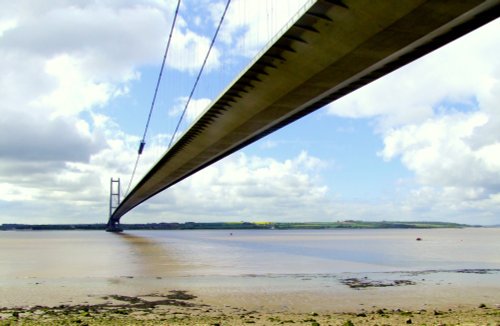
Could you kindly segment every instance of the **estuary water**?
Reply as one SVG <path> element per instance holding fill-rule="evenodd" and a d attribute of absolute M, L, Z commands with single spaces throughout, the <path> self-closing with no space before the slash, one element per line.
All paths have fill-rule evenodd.
<path fill-rule="evenodd" d="M 0 231 L 0 305 L 36 304 L 41 300 L 53 304 L 112 293 L 135 294 L 151 290 L 181 288 L 210 293 L 219 291 L 240 292 L 257 291 L 293 291 L 300 293 L 331 290 L 338 294 L 350 290 L 339 281 L 348 277 L 369 277 L 373 279 L 418 278 L 423 290 L 444 283 L 492 290 L 490 300 L 500 300 L 500 286 L 500 228 L 467 228 L 463 229 L 331 230 L 243 230 L 177 231 L 132 231 L 116 234 L 99 231 Z M 449 289 L 461 292 L 460 287 Z"/>

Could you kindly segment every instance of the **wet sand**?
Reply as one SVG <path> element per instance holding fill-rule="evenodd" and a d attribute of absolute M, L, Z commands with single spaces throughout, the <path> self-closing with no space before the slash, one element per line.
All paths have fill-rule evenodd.
<path fill-rule="evenodd" d="M 17 284 L 16 289 L 1 288 L 3 305 L 0 309 L 0 326 L 20 322 L 26 325 L 75 323 L 93 325 L 139 324 L 152 325 L 235 325 L 251 324 L 264 325 L 292 324 L 297 325 L 349 325 L 349 321 L 355 325 L 447 324 L 458 325 L 500 325 L 500 284 L 493 282 L 499 278 L 500 270 L 455 270 L 451 271 L 395 272 L 387 273 L 347 273 L 323 275 L 270 275 L 266 276 L 250 275 L 234 277 L 174 277 L 138 278 L 131 276 L 124 276 L 105 285 L 99 280 L 86 279 L 87 285 L 46 279 L 26 280 L 26 285 Z M 67 296 L 61 300 L 61 289 L 65 289 Z M 12 295 L 15 289 L 18 296 Z"/>
<path fill-rule="evenodd" d="M 21 307 L 41 305 L 50 306 L 88 304 L 100 304 L 104 302 L 102 298 L 114 295 L 129 296 L 140 296 L 150 293 L 163 294 L 173 290 L 187 291 L 200 298 L 208 304 L 222 306 L 228 303 L 250 309 L 277 311 L 298 311 L 302 312 L 315 311 L 336 312 L 357 311 L 373 305 L 392 309 L 426 309 L 430 306 L 442 309 L 460 305 L 475 305 L 483 303 L 493 306 L 500 303 L 500 269 L 484 269 L 480 270 L 467 270 L 361 273 L 270 275 L 216 276 L 144 277 L 125 276 L 110 278 L 81 278 L 75 279 L 25 278 L 0 284 L 0 307 Z"/>

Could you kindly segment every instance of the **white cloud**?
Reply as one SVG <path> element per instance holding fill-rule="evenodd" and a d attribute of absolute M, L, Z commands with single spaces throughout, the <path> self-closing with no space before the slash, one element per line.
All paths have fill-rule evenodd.
<path fill-rule="evenodd" d="M 161 51 L 162 43 L 155 40 L 165 39 L 164 28 L 167 24 L 167 12 L 164 8 L 143 2 L 138 2 L 134 4 L 124 2 L 119 6 L 108 6 L 103 2 L 87 2 L 76 5 L 72 1 L 53 2 L 36 5 L 22 5 L 26 3 L 20 0 L 19 5 L 13 7 L 10 15 L 19 17 L 19 23 L 17 27 L 3 34 L 2 47 L 30 53 L 48 59 L 64 54 L 81 58 L 88 58 L 86 69 L 90 70 L 93 74 L 101 78 L 107 76 L 111 73 L 119 75 L 128 69 L 131 62 L 141 61 L 146 62 L 156 59 Z"/>
<path fill-rule="evenodd" d="M 16 27 L 17 25 L 17 21 L 13 19 L 5 19 L 0 20 L 0 39 L 4 33 L 5 32 Z"/>
<path fill-rule="evenodd" d="M 191 99 L 185 113 L 184 119 L 187 124 L 189 124 L 196 120 L 201 114 L 203 112 L 208 108 L 212 101 L 207 98 L 201 98 L 197 99 Z M 176 100 L 177 104 L 168 112 L 169 116 L 178 118 L 181 114 L 185 108 L 188 98 L 186 97 L 181 97 Z"/>
<path fill-rule="evenodd" d="M 420 125 L 405 126 L 388 133 L 384 140 L 384 148 L 381 154 L 385 159 L 391 159 L 397 156 L 401 156 L 402 163 L 415 174 L 419 183 L 426 185 L 449 187 L 476 187 L 490 189 L 494 191 L 500 191 L 500 165 L 497 161 L 500 157 L 499 150 L 500 142 L 498 142 L 474 149 L 468 144 L 468 139 L 473 135 L 474 131 L 485 125 L 488 117 L 480 113 L 473 114 L 458 114 L 430 120 Z"/>
<path fill-rule="evenodd" d="M 101 106 L 108 102 L 113 93 L 113 86 L 109 83 L 102 83 L 93 81 L 82 73 L 83 70 L 78 60 L 67 55 L 61 55 L 47 61 L 45 65 L 45 71 L 47 75 L 55 80 L 57 85 L 55 89 L 50 93 L 45 95 L 31 103 L 35 107 L 51 107 L 54 111 L 54 115 L 65 114 L 74 115 L 80 112 L 95 106 Z"/>
<path fill-rule="evenodd" d="M 166 23 L 163 6 L 147 2 L 121 3 L 84 3 L 76 4 L 71 1 L 47 2 L 17 1 L 2 4 L 0 18 L 2 29 L 0 48 L 0 96 L 2 100 L 0 104 L 0 155 L 3 159 L 2 172 L 25 168 L 23 178 L 30 178 L 29 171 L 35 171 L 37 165 L 52 172 L 60 172 L 67 168 L 64 162 L 89 162 L 92 156 L 107 146 L 103 131 L 81 116 L 82 112 L 91 112 L 107 104 L 114 97 L 126 93 L 128 82 L 139 77 L 134 69 L 156 57 L 161 45 L 157 40 L 163 37 L 163 28 Z M 34 176 L 33 185 L 38 181 Z"/>
<path fill-rule="evenodd" d="M 163 52 L 175 4 L 169 1 L 105 1 L 76 3 L 72 1 L 38 2 L 21 1 L 0 3 L 0 98 L 0 191 L 3 203 L 16 203 L 19 217 L 28 216 L 40 221 L 53 214 L 54 221 L 64 217 L 82 219 L 84 214 L 102 215 L 110 176 L 130 175 L 139 137 L 127 135 L 106 116 L 106 107 L 114 98 L 128 94 L 130 82 L 140 79 L 139 68 L 146 65 L 157 64 Z M 174 53 L 193 53 L 192 57 L 184 56 L 184 65 L 172 65 L 175 69 L 190 70 L 200 63 L 208 46 L 208 38 L 194 33 L 186 26 L 182 26 L 182 16 L 181 23 L 173 45 Z M 165 135 L 156 135 L 148 144 L 148 149 L 141 159 L 138 174 L 144 174 L 165 150 Z M 216 48 L 208 63 L 210 68 L 218 66 L 218 53 Z M 88 208 L 81 212 L 70 212 L 72 205 L 82 205 Z M 4 211 L 1 218 L 11 218 L 9 211 Z M 190 108 L 189 119 L 195 113 Z M 99 216 L 98 221 L 106 217 Z"/>
<path fill-rule="evenodd" d="M 272 149 L 277 147 L 278 146 L 278 142 L 271 140 L 263 140 L 265 141 L 261 142 L 261 145 L 260 145 L 262 149 Z"/>
<path fill-rule="evenodd" d="M 208 37 L 200 35 L 190 30 L 186 27 L 178 27 L 173 34 L 173 38 L 174 42 L 171 51 L 168 56 L 167 65 L 174 69 L 182 71 L 187 71 L 193 74 L 197 74 L 200 69 L 205 58 L 210 45 L 212 36 Z M 217 68 L 220 66 L 221 54 L 217 47 L 213 47 L 207 60 L 205 68 L 208 72 Z"/>
<path fill-rule="evenodd" d="M 123 221 L 140 221 L 142 217 L 150 220 L 152 215 L 157 221 L 168 220 L 227 221 L 250 220 L 314 220 L 324 217 L 329 206 L 327 196 L 328 188 L 320 180 L 319 173 L 323 166 L 322 161 L 303 152 L 292 159 L 281 161 L 271 158 L 266 158 L 255 156 L 250 157 L 242 153 L 235 154 L 203 170 L 172 188 L 152 199 L 150 203 L 131 212 L 129 216 L 125 217 Z"/>
<path fill-rule="evenodd" d="M 241 0 L 232 1 L 229 9 L 225 23 L 228 28 L 221 32 L 221 40 L 225 43 L 232 46 L 228 50 L 234 55 L 253 57 L 291 18 L 297 11 L 311 1 L 305 0 L 289 0 L 285 2 L 278 0 L 255 0 L 251 1 Z"/>
<path fill-rule="evenodd" d="M 91 155 L 106 147 L 106 143 L 101 132 L 98 130 L 89 131 L 85 121 L 78 119 L 64 117 L 49 119 L 45 116 L 34 113 L 30 115 L 23 114 L 22 112 L 10 112 L 6 110 L 2 112 L 9 115 L 8 117 L 0 119 L 0 157 L 4 160 L 40 162 L 49 161 L 88 161 Z"/>
<path fill-rule="evenodd" d="M 328 189 L 321 181 L 319 173 L 325 163 L 303 151 L 292 159 L 281 161 L 274 159 L 255 156 L 250 157 L 242 153 L 235 154 L 185 180 L 137 208 L 124 218 L 124 222 L 161 221 L 170 220 L 174 221 L 255 220 L 269 219 L 278 220 L 313 220 L 327 215 L 328 205 L 327 193 Z M 36 164 L 40 171 L 25 174 L 27 166 L 9 173 L 1 173 L 0 184 L 0 192 L 4 203 L 18 203 L 19 216 L 17 222 L 45 223 L 47 215 L 66 216 L 63 220 L 55 219 L 60 222 L 105 222 L 107 215 L 107 199 L 110 176 L 121 177 L 122 192 L 126 190 L 136 153 L 137 137 L 131 137 L 119 131 L 108 121 L 100 124 L 108 135 L 108 147 L 91 156 L 90 162 L 61 163 L 56 166 L 50 165 L 45 169 Z M 159 137 L 148 144 L 148 150 L 142 155 L 134 185 L 156 161 L 165 149 L 164 137 Z M 7 210 L 0 213 L 0 222 L 12 222 L 8 215 L 11 211 Z M 23 210 L 23 206 L 38 207 L 37 211 Z"/>
<path fill-rule="evenodd" d="M 106 222 L 107 214 L 107 202 L 110 177 L 121 177 L 122 191 L 127 186 L 137 152 L 138 137 L 128 135 L 119 130 L 117 125 L 102 115 L 94 116 L 95 124 L 94 133 L 102 133 L 106 138 L 106 147 L 91 154 L 87 161 L 71 161 L 66 159 L 57 161 L 39 161 L 24 160 L 20 157 L 15 157 L 15 161 L 3 159 L 0 163 L 0 193 L 2 197 L 0 204 L 6 207 L 11 206 L 15 209 L 5 209 L 0 212 L 0 222 L 37 223 L 55 222 L 60 223 L 70 223 L 74 222 L 85 223 Z M 144 175 L 166 149 L 161 134 L 150 141 L 147 151 L 142 155 L 137 172 L 139 176 Z M 84 125 L 78 128 L 86 129 Z"/>
<path fill-rule="evenodd" d="M 408 190 L 407 197 L 399 198 L 400 208 L 395 201 L 395 212 L 401 211 L 406 216 L 431 219 L 458 220 L 467 223 L 493 223 L 500 209 L 498 201 L 500 190 L 500 109 L 500 63 L 495 54 L 500 52 L 500 45 L 496 36 L 500 30 L 500 20 L 496 20 L 483 28 L 395 72 L 383 79 L 375 82 L 329 106 L 328 113 L 344 117 L 377 119 L 376 129 L 384 144 L 379 154 L 385 160 L 400 159 L 404 166 L 414 173 L 416 183 Z"/>

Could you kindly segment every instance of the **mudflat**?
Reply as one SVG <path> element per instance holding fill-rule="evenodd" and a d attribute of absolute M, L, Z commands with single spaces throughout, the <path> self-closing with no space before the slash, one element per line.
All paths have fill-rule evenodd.
<path fill-rule="evenodd" d="M 500 270 L 488 269 L 464 270 L 372 273 L 346 273 L 327 275 L 254 275 L 217 277 L 145 278 L 125 277 L 112 281 L 113 287 L 97 284 L 79 292 L 83 288 L 81 282 L 77 287 L 60 281 L 38 279 L 17 287 L 21 301 L 0 308 L 0 325 L 22 324 L 27 325 L 49 324 L 54 325 L 78 324 L 85 325 L 270 325 L 391 325 L 415 324 L 422 325 L 500 325 L 500 285 L 494 282 L 500 277 Z M 108 294 L 91 290 L 104 288 L 111 290 Z M 3 299 L 14 292 L 3 289 Z M 168 289 L 175 284 L 183 289 Z M 67 292 L 67 297 L 61 297 L 62 289 Z M 26 306 L 20 302 L 32 303 Z M 42 305 L 34 302 L 51 304 Z"/>
<path fill-rule="evenodd" d="M 246 325 L 250 324 L 259 325 L 400 325 L 408 324 L 427 325 L 500 325 L 500 305 L 490 305 L 481 303 L 476 306 L 448 304 L 449 308 L 439 305 L 441 309 L 429 306 L 425 309 L 406 309 L 396 308 L 391 309 L 375 306 L 370 306 L 345 312 L 334 311 L 306 312 L 301 309 L 294 311 L 289 309 L 273 310 L 268 308 L 255 310 L 241 305 L 207 303 L 203 299 L 185 291 L 173 290 L 165 294 L 153 293 L 142 296 L 131 296 L 113 295 L 101 298 L 106 302 L 91 304 L 61 305 L 55 307 L 37 306 L 0 309 L 0 325 L 38 325 L 42 324 L 59 325 L 77 324 L 84 325 Z M 263 306 L 273 306 L 274 302 L 267 304 L 268 297 L 256 295 Z M 292 301 L 298 298 L 283 293 L 284 300 Z M 220 302 L 225 302 L 224 297 L 219 297 Z"/>

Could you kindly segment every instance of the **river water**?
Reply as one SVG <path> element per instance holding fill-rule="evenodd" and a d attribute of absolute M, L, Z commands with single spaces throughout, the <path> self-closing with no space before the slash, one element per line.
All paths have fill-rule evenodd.
<path fill-rule="evenodd" d="M 42 300 L 53 304 L 116 292 L 134 294 L 144 291 L 172 288 L 181 288 L 210 293 L 225 289 L 234 292 L 254 291 L 258 289 L 302 292 L 323 291 L 327 288 L 334 288 L 337 294 L 349 289 L 338 281 L 349 276 L 369 277 L 373 279 L 410 278 L 419 280 L 423 288 L 443 284 L 469 286 L 468 290 L 475 288 L 491 289 L 488 299 L 500 301 L 500 279 L 500 228 L 451 229 L 337 230 L 238 230 L 194 231 L 131 231 L 121 234 L 114 234 L 101 231 L 0 231 L 0 305 L 36 304 Z M 462 290 L 455 286 L 450 292 Z M 423 241 L 415 241 L 418 236 Z"/>

